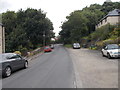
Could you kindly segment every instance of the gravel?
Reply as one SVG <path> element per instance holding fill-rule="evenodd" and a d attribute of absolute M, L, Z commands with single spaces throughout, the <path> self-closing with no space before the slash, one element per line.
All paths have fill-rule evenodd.
<path fill-rule="evenodd" d="M 75 71 L 76 81 L 76 87 L 79 88 L 118 88 L 118 59 L 107 59 L 106 57 L 102 57 L 102 53 L 101 55 L 100 51 L 94 50 L 85 49 L 81 48 L 83 49 L 68 49 L 69 52 L 73 62 Z"/>

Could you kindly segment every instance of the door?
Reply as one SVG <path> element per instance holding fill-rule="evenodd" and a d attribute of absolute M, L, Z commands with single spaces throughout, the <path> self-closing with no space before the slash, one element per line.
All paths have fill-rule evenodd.
<path fill-rule="evenodd" d="M 11 65 L 15 71 L 16 70 L 22 68 L 24 65 L 24 61 L 21 56 L 17 55 L 15 55 L 11 57 Z"/>
<path fill-rule="evenodd" d="M 104 55 L 108 56 L 107 55 L 107 51 L 108 47 L 106 46 L 103 50 Z"/>

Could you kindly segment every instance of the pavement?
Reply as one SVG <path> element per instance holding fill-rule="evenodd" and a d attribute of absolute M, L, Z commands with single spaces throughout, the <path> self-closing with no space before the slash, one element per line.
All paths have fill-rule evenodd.
<path fill-rule="evenodd" d="M 79 88 L 118 88 L 118 59 L 107 59 L 106 57 L 102 57 L 102 55 L 100 51 L 95 50 L 91 50 L 82 48 L 83 49 L 68 49 L 68 51 L 72 59 L 74 65 L 76 80 L 76 87 Z"/>

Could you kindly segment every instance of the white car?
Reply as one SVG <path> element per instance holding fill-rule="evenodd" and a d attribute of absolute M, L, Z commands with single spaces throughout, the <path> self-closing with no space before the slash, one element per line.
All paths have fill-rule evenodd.
<path fill-rule="evenodd" d="M 120 57 L 120 46 L 119 46 L 116 44 L 109 44 L 105 46 L 102 50 L 102 54 L 103 56 L 107 56 L 109 59 L 112 58 L 116 58 Z"/>
<path fill-rule="evenodd" d="M 78 43 L 73 43 L 73 49 L 80 49 L 80 44 Z"/>

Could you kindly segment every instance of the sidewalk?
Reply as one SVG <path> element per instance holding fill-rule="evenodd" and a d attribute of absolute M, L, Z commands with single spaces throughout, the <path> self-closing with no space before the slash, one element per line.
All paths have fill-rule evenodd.
<path fill-rule="evenodd" d="M 36 58 L 44 53 L 43 51 L 35 55 L 27 57 L 27 60 L 30 61 Z"/>

